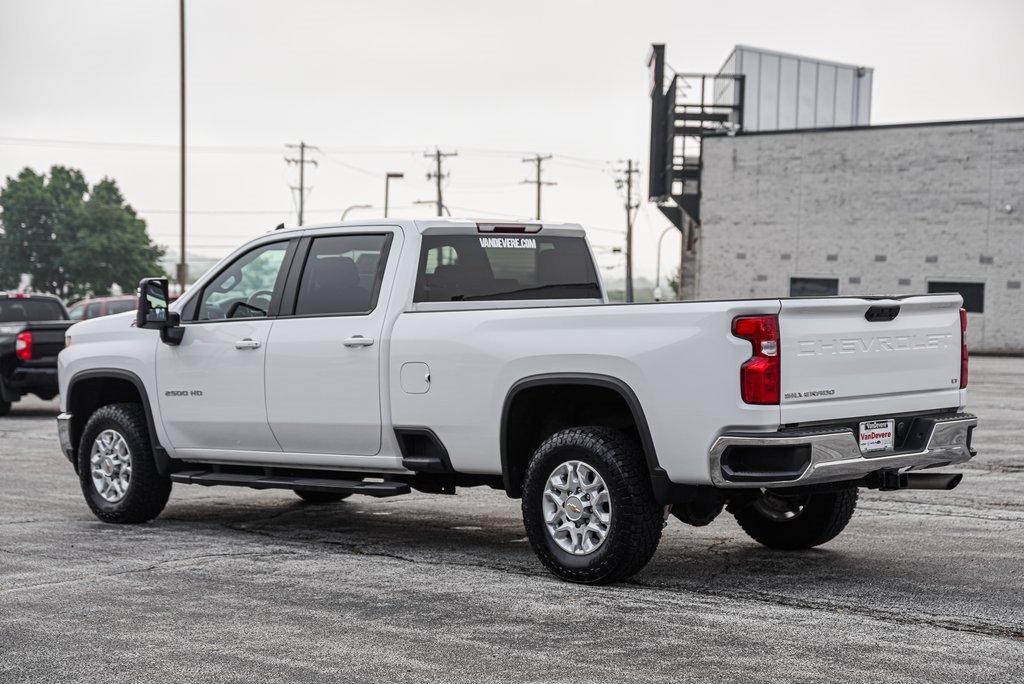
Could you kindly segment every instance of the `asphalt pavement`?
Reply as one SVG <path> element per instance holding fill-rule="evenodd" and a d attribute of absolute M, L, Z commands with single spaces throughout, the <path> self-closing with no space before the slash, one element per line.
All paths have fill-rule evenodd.
<path fill-rule="evenodd" d="M 22 401 L 0 423 L 0 682 L 363 681 L 411 682 L 778 681 L 1006 682 L 1024 680 L 1024 358 L 972 358 L 970 410 L 981 416 L 974 442 L 980 456 L 960 468 L 965 480 L 955 491 L 863 492 L 857 512 L 844 534 L 822 548 L 798 553 L 767 550 L 746 537 L 727 513 L 706 528 L 693 528 L 671 519 L 654 560 L 633 581 L 610 587 L 586 587 L 559 582 L 544 571 L 526 543 L 518 502 L 487 489 L 463 489 L 455 497 L 418 494 L 379 500 L 356 496 L 336 505 L 306 505 L 290 492 L 176 485 L 165 513 L 149 525 L 117 526 L 97 522 L 83 502 L 77 479 L 59 449 L 55 430 L 56 402 Z"/>

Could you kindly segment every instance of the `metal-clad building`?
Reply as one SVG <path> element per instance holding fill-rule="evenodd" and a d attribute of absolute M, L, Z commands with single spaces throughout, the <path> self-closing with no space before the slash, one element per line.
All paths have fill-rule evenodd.
<path fill-rule="evenodd" d="M 702 299 L 844 294 L 871 295 L 959 291 L 969 312 L 969 343 L 973 351 L 1024 353 L 1024 118 L 763 133 L 708 137 L 703 140 L 702 220 L 697 245 L 695 296 Z"/>
<path fill-rule="evenodd" d="M 845 64 L 739 45 L 734 48 L 719 71 L 719 75 L 743 74 L 744 112 L 741 131 L 749 132 L 870 125 L 871 94 L 873 70 L 867 67 Z M 734 94 L 724 89 L 716 94 L 717 102 L 733 102 Z"/>

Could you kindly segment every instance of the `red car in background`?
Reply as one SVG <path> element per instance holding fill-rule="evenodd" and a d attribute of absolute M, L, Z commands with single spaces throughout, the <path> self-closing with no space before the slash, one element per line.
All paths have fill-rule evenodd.
<path fill-rule="evenodd" d="M 85 320 L 130 311 L 137 309 L 137 297 L 133 295 L 100 297 L 83 299 L 68 308 L 71 321 Z"/>

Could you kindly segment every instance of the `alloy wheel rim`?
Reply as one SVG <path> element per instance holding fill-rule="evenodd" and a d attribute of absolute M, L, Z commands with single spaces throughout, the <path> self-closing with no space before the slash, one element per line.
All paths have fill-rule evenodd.
<path fill-rule="evenodd" d="M 95 491 L 107 502 L 116 503 L 124 499 L 130 485 L 132 466 L 131 452 L 123 435 L 111 428 L 101 432 L 94 441 L 90 457 L 90 473 Z"/>
<path fill-rule="evenodd" d="M 587 555 L 596 551 L 606 540 L 612 520 L 612 510 L 609 490 L 601 475 L 592 467 L 580 460 L 569 460 L 557 466 L 548 477 L 543 494 L 542 511 L 545 526 L 550 536 L 562 550 L 574 555 Z"/>

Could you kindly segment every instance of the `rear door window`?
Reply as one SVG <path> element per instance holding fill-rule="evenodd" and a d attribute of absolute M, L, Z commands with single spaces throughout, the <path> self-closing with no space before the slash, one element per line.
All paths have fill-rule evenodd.
<path fill-rule="evenodd" d="M 294 315 L 299 316 L 322 315 L 352 315 L 369 313 L 375 308 L 381 286 L 390 238 L 389 234 L 370 235 L 341 235 L 313 238 L 305 263 L 298 291 Z"/>
<path fill-rule="evenodd" d="M 414 301 L 422 302 L 524 300 L 551 299 L 601 299 L 601 289 L 586 241 L 582 237 L 525 235 L 489 235 L 427 235 L 423 237 Z"/>

